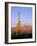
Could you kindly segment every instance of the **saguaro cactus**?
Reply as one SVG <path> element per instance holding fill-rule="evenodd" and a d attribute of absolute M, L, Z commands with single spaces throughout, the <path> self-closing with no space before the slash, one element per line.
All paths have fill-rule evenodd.
<path fill-rule="evenodd" d="M 17 27 L 18 29 L 18 33 L 20 33 L 21 25 L 20 17 L 20 13 L 18 13 L 18 22 Z"/>

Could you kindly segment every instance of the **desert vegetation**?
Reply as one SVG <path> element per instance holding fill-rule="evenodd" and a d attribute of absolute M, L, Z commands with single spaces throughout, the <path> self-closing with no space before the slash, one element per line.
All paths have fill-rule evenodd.
<path fill-rule="evenodd" d="M 28 38 L 32 38 L 32 27 L 30 26 L 26 26 L 22 28 L 21 26 L 21 28 L 18 32 L 18 28 L 17 27 L 13 28 L 11 28 L 11 39 L 17 39 Z"/>

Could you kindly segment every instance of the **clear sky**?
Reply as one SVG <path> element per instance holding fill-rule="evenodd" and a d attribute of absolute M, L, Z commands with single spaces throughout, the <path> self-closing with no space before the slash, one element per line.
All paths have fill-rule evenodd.
<path fill-rule="evenodd" d="M 20 15 L 21 25 L 26 25 L 24 24 L 28 25 L 32 25 L 32 7 L 22 7 L 12 6 L 11 9 L 11 24 L 12 26 L 16 26 L 18 21 L 18 13 L 20 13 Z"/>

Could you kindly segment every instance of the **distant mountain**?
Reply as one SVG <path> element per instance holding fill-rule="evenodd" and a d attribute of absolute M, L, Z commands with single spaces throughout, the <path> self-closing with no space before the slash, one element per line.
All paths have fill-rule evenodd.
<path fill-rule="evenodd" d="M 20 31 L 20 32 L 27 33 L 32 33 L 32 26 L 31 25 L 27 26 L 29 25 L 23 25 L 25 26 L 21 26 Z M 15 27 L 11 27 L 11 31 L 14 32 L 18 32 L 18 27 L 17 26 Z"/>

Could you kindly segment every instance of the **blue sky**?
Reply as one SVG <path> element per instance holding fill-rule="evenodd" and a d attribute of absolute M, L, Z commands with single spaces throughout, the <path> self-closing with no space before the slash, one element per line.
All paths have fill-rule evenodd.
<path fill-rule="evenodd" d="M 12 26 L 17 24 L 18 20 L 18 13 L 20 13 L 20 15 L 21 25 L 26 25 L 24 24 L 28 25 L 32 25 L 32 7 L 22 7 L 12 6 L 11 9 L 11 24 Z"/>

